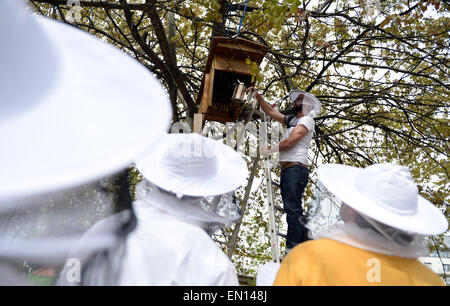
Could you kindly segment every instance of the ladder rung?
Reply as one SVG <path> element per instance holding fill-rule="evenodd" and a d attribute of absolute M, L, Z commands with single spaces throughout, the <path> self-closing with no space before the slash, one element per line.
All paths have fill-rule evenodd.
<path fill-rule="evenodd" d="M 287 235 L 283 233 L 277 232 L 277 235 L 282 236 L 280 237 L 286 238 L 287 236 Z"/>
<path fill-rule="evenodd" d="M 277 205 L 274 205 L 274 208 L 283 213 L 285 213 L 285 212 L 283 208 Z"/>

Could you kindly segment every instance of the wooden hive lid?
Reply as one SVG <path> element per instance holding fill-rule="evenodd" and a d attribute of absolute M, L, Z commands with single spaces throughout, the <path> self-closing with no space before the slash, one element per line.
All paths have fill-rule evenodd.
<path fill-rule="evenodd" d="M 213 61 L 216 56 L 219 57 L 233 58 L 236 60 L 241 60 L 243 61 L 248 58 L 260 65 L 264 57 L 268 50 L 267 46 L 242 38 L 218 37 L 214 37 L 213 40 L 208 58 L 198 96 L 197 97 L 196 104 L 200 104 L 205 84 L 205 75 L 210 72 Z"/>
<path fill-rule="evenodd" d="M 215 56 L 234 57 L 246 58 L 248 57 L 259 65 L 262 61 L 264 57 L 268 50 L 268 47 L 252 41 L 246 39 L 240 38 L 218 37 L 214 37 L 211 47 L 207 62 L 205 69 L 205 73 L 208 73 L 210 71 L 213 60 Z"/>

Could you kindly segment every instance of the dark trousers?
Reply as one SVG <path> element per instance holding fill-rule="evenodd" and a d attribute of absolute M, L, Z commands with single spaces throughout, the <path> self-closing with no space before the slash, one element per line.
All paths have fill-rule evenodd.
<path fill-rule="evenodd" d="M 309 170 L 301 165 L 295 165 L 281 171 L 280 184 L 280 189 L 285 211 L 287 218 L 287 223 L 288 227 L 287 230 L 286 247 L 291 248 L 300 243 L 308 240 L 307 232 L 300 220 L 304 221 L 304 218 L 302 206 L 302 196 L 308 182 Z"/>

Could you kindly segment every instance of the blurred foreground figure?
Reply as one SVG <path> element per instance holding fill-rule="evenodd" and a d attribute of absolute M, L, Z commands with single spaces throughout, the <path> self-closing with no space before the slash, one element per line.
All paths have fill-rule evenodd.
<path fill-rule="evenodd" d="M 168 128 L 171 116 L 170 104 L 160 84 L 146 68 L 115 47 L 110 46 L 87 33 L 56 21 L 32 15 L 19 0 L 1 0 L 0 5 L 0 30 L 2 41 L 0 52 L 0 274 L 0 285 L 53 284 L 58 276 L 69 283 L 84 284 L 110 284 L 118 280 L 112 275 L 96 283 L 84 276 L 96 275 L 94 267 L 100 256 L 107 256 L 113 250 L 119 249 L 125 237 L 133 228 L 135 219 L 127 198 L 128 188 L 116 187 L 126 185 L 126 173 L 116 176 L 152 145 L 157 137 Z M 67 258 L 70 249 L 76 245 L 79 239 L 94 223 L 118 211 L 123 211 L 120 216 L 84 243 L 85 248 L 79 252 L 83 258 Z M 65 263 L 69 264 L 67 275 L 58 275 Z"/>
<path fill-rule="evenodd" d="M 239 207 L 234 200 L 234 191 L 244 183 L 248 174 L 246 164 L 236 151 L 223 144 L 196 134 L 168 134 L 157 144 L 159 148 L 135 163 L 145 179 L 137 186 L 137 200 L 133 204 L 137 219 L 137 227 L 129 236 L 126 243 L 126 252 L 121 262 L 122 270 L 119 284 L 128 285 L 238 285 L 237 275 L 234 267 L 229 259 L 210 237 L 216 229 L 230 225 L 240 217 Z"/>
<path fill-rule="evenodd" d="M 318 177 L 321 185 L 316 196 L 316 211 L 307 225 L 317 240 L 307 242 L 294 248 L 283 260 L 274 285 L 444 285 L 439 276 L 416 259 L 429 253 L 424 242 L 425 235 L 436 235 L 445 232 L 449 226 L 447 220 L 438 208 L 421 196 L 407 167 L 388 164 L 377 164 L 361 169 L 343 165 L 331 164 L 318 167 Z"/>

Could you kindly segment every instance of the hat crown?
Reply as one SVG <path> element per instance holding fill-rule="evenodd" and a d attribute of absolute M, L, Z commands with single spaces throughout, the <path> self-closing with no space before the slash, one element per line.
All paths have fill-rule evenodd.
<path fill-rule="evenodd" d="M 30 11 L 26 10 L 23 0 L 2 0 L 0 3 L 0 32 L 2 39 L 2 46 L 0 49 L 0 64 L 2 75 L 7 76 L 3 78 L 0 84 L 0 118 L 10 116 L 28 110 L 39 101 L 39 98 L 45 96 L 47 89 L 53 85 L 56 76 L 58 57 L 54 51 L 52 46 L 45 33 L 36 21 L 37 17 L 31 15 Z M 33 88 L 39 88 L 39 90 L 33 90 Z"/>
<path fill-rule="evenodd" d="M 186 178 L 192 178 L 201 177 L 206 178 L 214 176 L 218 169 L 218 160 L 215 154 L 214 149 L 211 144 L 206 142 L 202 136 L 194 137 L 198 135 L 192 135 L 193 137 L 181 139 L 179 142 L 174 143 L 168 147 L 165 155 L 164 162 L 166 169 L 173 175 Z"/>
<path fill-rule="evenodd" d="M 404 166 L 384 164 L 376 164 L 368 167 L 362 170 L 361 174 L 356 177 L 355 182 L 356 187 L 376 204 L 381 207 L 402 215 L 413 214 L 417 212 L 418 206 L 418 190 L 415 184 L 408 168 Z"/>

